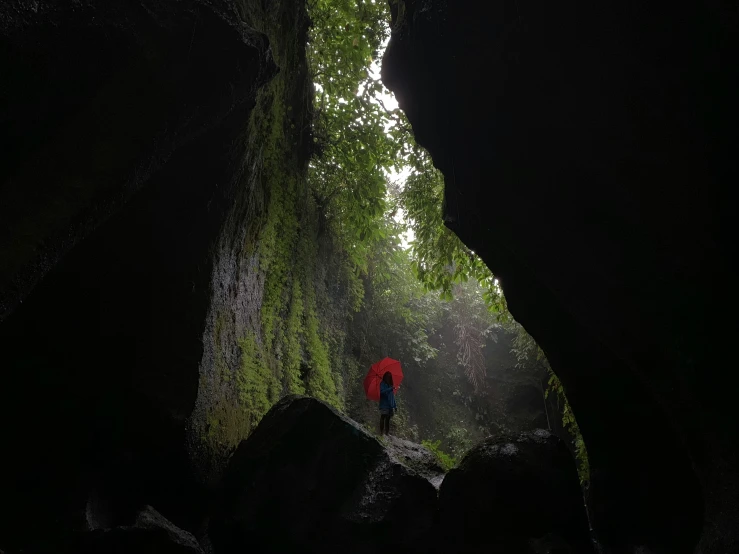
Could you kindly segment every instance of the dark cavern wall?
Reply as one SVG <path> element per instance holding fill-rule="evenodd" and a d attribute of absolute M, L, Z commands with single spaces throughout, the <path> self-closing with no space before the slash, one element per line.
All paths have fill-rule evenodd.
<path fill-rule="evenodd" d="M 192 1 L 164 5 L 158 2 L 112 2 L 4 3 L 0 9 L 2 86 L 2 167 L 0 205 L 2 266 L 0 276 L 2 375 L 0 409 L 3 425 L 2 521 L 0 527 L 3 549 L 60 552 L 87 525 L 106 527 L 131 519 L 133 511 L 148 501 L 180 524 L 194 525 L 197 516 L 187 509 L 198 502 L 185 453 L 185 427 L 196 400 L 206 318 L 213 293 L 214 247 L 221 235 L 236 240 L 235 214 L 254 210 L 261 192 L 249 189 L 248 124 L 260 87 L 277 73 L 266 36 L 253 30 L 243 19 L 259 18 L 258 3 Z M 278 14 L 295 23 L 303 6 L 288 2 Z"/>
<path fill-rule="evenodd" d="M 735 7 L 715 2 L 684 7 L 660 2 L 555 3 L 500 1 L 459 2 L 412 0 L 393 2 L 393 35 L 383 62 L 383 78 L 413 125 L 415 135 L 446 176 L 446 222 L 501 280 L 511 311 L 546 352 L 578 416 L 590 457 L 592 478 L 591 501 L 593 524 L 606 551 L 621 552 L 643 547 L 657 553 L 726 553 L 739 548 L 737 421 L 733 398 L 739 384 L 732 364 L 737 302 L 735 283 L 736 242 L 731 222 L 736 201 L 732 188 L 737 181 L 737 83 L 738 21 Z"/>
<path fill-rule="evenodd" d="M 1 482 L 4 519 L 0 524 L 0 549 L 40 552 L 79 551 L 78 541 L 88 529 L 132 525 L 138 511 L 147 503 L 177 525 L 204 537 L 210 498 L 231 453 L 275 402 L 287 393 L 306 393 L 343 408 L 350 378 L 360 382 L 344 340 L 361 288 L 342 251 L 336 247 L 306 182 L 311 143 L 312 94 L 305 49 L 309 21 L 304 2 L 192 2 L 168 6 L 151 3 L 12 5 L 2 7 L 2 68 L 9 77 L 3 93 L 3 151 L 0 298 L 3 360 L 2 417 L 8 424 L 3 451 L 14 452 Z"/>

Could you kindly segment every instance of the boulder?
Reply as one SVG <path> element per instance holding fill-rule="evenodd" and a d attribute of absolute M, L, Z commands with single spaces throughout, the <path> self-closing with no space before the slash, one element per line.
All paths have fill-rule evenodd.
<path fill-rule="evenodd" d="M 468 552 L 503 553 L 507 554 L 548 552 L 575 553 L 592 553 L 588 522 L 575 464 L 565 444 L 550 432 L 541 429 L 516 435 L 492 437 L 479 444 L 468 452 L 458 467 L 450 471 L 443 482 L 440 491 L 440 518 L 444 525 L 444 541 L 447 551 Z"/>
<path fill-rule="evenodd" d="M 106 530 L 95 530 L 87 535 L 80 550 L 82 554 L 203 554 L 203 550 L 193 535 L 177 527 L 165 518 L 150 506 L 146 506 L 138 515 L 133 526 L 121 526 Z"/>
<path fill-rule="evenodd" d="M 438 490 L 445 476 L 445 472 L 435 455 L 425 447 L 416 443 L 390 435 L 386 437 L 383 441 L 388 454 L 393 460 L 406 466 L 411 468 L 419 474 L 424 477 Z"/>
<path fill-rule="evenodd" d="M 264 552 L 342 552 L 373 553 L 395 548 L 405 552 L 427 552 L 437 510 L 437 491 L 427 477 L 439 476 L 440 469 L 431 455 L 409 447 L 404 442 L 391 439 L 389 449 L 358 424 L 324 403 L 313 398 L 290 396 L 277 403 L 264 417 L 251 436 L 238 447 L 224 476 L 223 491 L 219 506 L 210 523 L 210 535 L 216 552 L 241 552 L 246 550 Z"/>

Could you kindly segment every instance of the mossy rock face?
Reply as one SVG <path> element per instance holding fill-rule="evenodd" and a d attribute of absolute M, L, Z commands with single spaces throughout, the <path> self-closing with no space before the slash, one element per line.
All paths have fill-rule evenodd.
<path fill-rule="evenodd" d="M 445 540 L 450 544 L 456 544 L 465 552 L 536 552 L 541 541 L 553 545 L 566 545 L 566 549 L 554 551 L 588 554 L 593 552 L 582 494 L 574 461 L 564 443 L 550 432 L 542 429 L 515 435 L 492 437 L 480 443 L 467 453 L 457 468 L 450 470 L 440 488 L 440 515 L 448 532 Z"/>
<path fill-rule="evenodd" d="M 217 482 L 233 450 L 248 436 L 271 406 L 285 394 L 309 394 L 342 408 L 346 394 L 342 370 L 345 366 L 344 340 L 348 319 L 345 254 L 335 246 L 331 236 L 321 236 L 318 212 L 306 181 L 313 90 L 307 67 L 305 47 L 309 21 L 303 4 L 288 1 L 249 5 L 246 22 L 269 37 L 271 51 L 280 72 L 259 91 L 243 138 L 247 147 L 241 167 L 239 200 L 215 248 L 211 303 L 205 326 L 198 395 L 189 426 L 188 441 L 199 478 L 210 483 Z"/>
<path fill-rule="evenodd" d="M 264 417 L 251 436 L 239 445 L 224 476 L 223 493 L 219 511 L 211 520 L 210 533 L 215 547 L 226 552 L 253 549 L 263 552 L 380 552 L 392 547 L 415 552 L 427 552 L 436 514 L 437 492 L 425 474 L 439 474 L 432 456 L 407 466 L 401 453 L 408 445 L 395 445 L 387 449 L 362 427 L 327 404 L 309 397 L 289 396 L 277 403 Z M 427 464 L 423 472 L 417 466 Z"/>
<path fill-rule="evenodd" d="M 3 384 L 0 388 L 0 415 L 11 424 L 3 436 L 5 470 L 0 477 L 4 518 L 0 522 L 1 547 L 10 551 L 63 552 L 65 539 L 84 524 L 84 506 L 92 489 L 99 489 L 123 516 L 134 515 L 144 502 L 153 502 L 169 517 L 191 523 L 202 503 L 192 477 L 184 443 L 185 427 L 197 396 L 204 330 L 213 290 L 214 247 L 224 233 L 232 236 L 234 213 L 249 215 L 252 196 L 242 186 L 245 132 L 260 89 L 277 71 L 265 36 L 248 29 L 237 8 L 259 2 L 183 0 L 177 3 L 58 1 L 53 6 L 30 1 L 0 4 L 0 66 L 4 67 L 0 104 L 14 107 L 0 112 L 0 324 Z"/>

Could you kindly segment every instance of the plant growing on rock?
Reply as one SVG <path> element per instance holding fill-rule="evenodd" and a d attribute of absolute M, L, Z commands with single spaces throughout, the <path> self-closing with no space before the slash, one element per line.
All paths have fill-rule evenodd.
<path fill-rule="evenodd" d="M 547 376 L 547 387 L 544 393 L 544 398 L 548 399 L 553 392 L 557 406 L 561 412 L 562 428 L 570 434 L 574 452 L 578 465 L 578 472 L 581 485 L 587 487 L 590 477 L 590 469 L 586 446 L 573 411 L 567 399 L 563 385 L 551 368 L 545 354 L 534 340 L 521 325 L 515 322 L 510 322 L 507 327 L 514 332 L 516 337 L 513 344 L 512 349 L 516 356 L 519 368 L 532 364 L 545 368 Z"/>
<path fill-rule="evenodd" d="M 432 452 L 436 457 L 442 467 L 446 472 L 457 466 L 458 460 L 445 452 L 440 448 L 441 440 L 432 441 L 428 440 L 423 440 L 422 445 Z"/>

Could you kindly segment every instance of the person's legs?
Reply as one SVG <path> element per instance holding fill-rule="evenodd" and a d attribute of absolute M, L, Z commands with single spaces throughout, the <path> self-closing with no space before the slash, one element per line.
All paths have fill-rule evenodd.
<path fill-rule="evenodd" d="M 381 414 L 380 419 L 380 435 L 385 435 L 389 433 L 389 423 L 390 415 L 388 414 Z"/>

